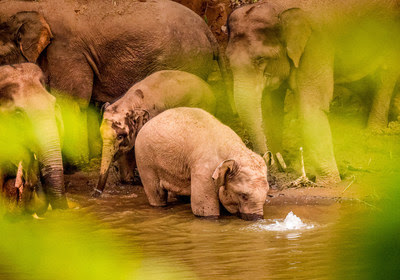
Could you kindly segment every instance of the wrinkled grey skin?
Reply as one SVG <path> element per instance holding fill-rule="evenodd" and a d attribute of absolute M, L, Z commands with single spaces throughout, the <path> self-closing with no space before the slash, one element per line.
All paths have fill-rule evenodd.
<path fill-rule="evenodd" d="M 53 209 L 62 208 L 68 208 L 65 192 L 59 130 L 62 130 L 62 122 L 59 111 L 57 113 L 55 97 L 48 93 L 44 87 L 44 75 L 37 65 L 30 63 L 20 64 L 0 67 L 0 112 L 2 121 L 0 125 L 4 128 L 8 126 L 7 131 L 1 131 L 0 141 L 10 149 L 6 149 L 2 146 L 0 157 L 0 162 L 2 166 L 2 182 L 11 176 L 15 176 L 15 169 L 22 161 L 23 173 L 23 178 L 27 183 L 27 187 L 36 187 L 42 181 L 44 190 Z M 9 123 L 13 124 L 12 128 Z"/>
<path fill-rule="evenodd" d="M 46 75 L 46 79 L 53 94 L 59 94 L 63 97 L 71 97 L 78 102 L 79 107 L 72 103 L 68 109 L 77 112 L 69 117 L 65 125 L 65 147 L 77 153 L 66 153 L 67 160 L 72 163 L 88 162 L 88 153 L 86 121 L 86 111 L 89 101 L 102 103 L 111 102 L 123 94 L 134 84 L 154 72 L 166 69 L 175 69 L 189 72 L 205 79 L 213 70 L 214 62 L 218 62 L 222 76 L 226 76 L 225 66 L 215 38 L 202 18 L 187 8 L 175 2 L 163 0 L 131 1 L 125 0 L 116 1 L 90 0 L 81 5 L 79 1 L 55 0 L 44 0 L 39 2 L 33 1 L 1 1 L 0 6 L 0 65 L 27 61 L 39 64 Z"/>
<path fill-rule="evenodd" d="M 170 109 L 160 114 L 144 125 L 138 134 L 135 146 L 135 153 L 139 172 L 149 203 L 153 206 L 165 206 L 167 202 L 168 191 L 180 195 L 190 195 L 192 212 L 198 217 L 218 217 L 220 213 L 220 202 L 231 214 L 236 214 L 245 220 L 263 218 L 263 207 L 269 187 L 267 180 L 267 168 L 263 159 L 258 155 L 247 148 L 240 138 L 228 127 L 219 122 L 216 118 L 200 108 L 180 108 Z"/>
<path fill-rule="evenodd" d="M 163 70 L 152 74 L 129 89 L 127 93 L 113 104 L 105 108 L 101 128 L 101 132 L 103 143 L 102 161 L 99 182 L 94 195 L 99 196 L 103 191 L 105 186 L 110 165 L 116 155 L 122 155 L 119 161 L 121 180 L 127 182 L 132 181 L 134 176 L 133 172 L 136 165 L 134 161 L 133 149 L 137 133 L 142 125 L 149 119 L 168 109 L 178 107 L 194 107 L 201 108 L 212 114 L 215 112 L 215 97 L 210 87 L 205 81 L 194 75 L 186 72 L 174 70 Z"/>
<path fill-rule="evenodd" d="M 279 98 L 279 90 L 289 88 L 294 92 L 301 134 L 308 166 L 314 168 L 319 184 L 328 184 L 340 181 L 339 172 L 336 164 L 328 119 L 329 105 L 332 98 L 334 84 L 355 81 L 369 75 L 374 75 L 377 87 L 368 121 L 368 128 L 381 128 L 387 126 L 389 106 L 394 86 L 399 76 L 399 48 L 400 50 L 398 15 L 393 5 L 395 1 L 376 1 L 372 0 L 348 1 L 312 1 L 271 1 L 265 0 L 236 9 L 230 16 L 228 22 L 229 40 L 226 52 L 233 73 L 234 87 L 234 97 L 238 113 L 249 134 L 256 152 L 263 154 L 275 148 L 269 141 L 274 142 L 269 137 L 276 127 L 273 111 L 276 105 L 269 103 L 263 109 L 261 101 L 279 99 L 282 107 L 284 95 Z"/>

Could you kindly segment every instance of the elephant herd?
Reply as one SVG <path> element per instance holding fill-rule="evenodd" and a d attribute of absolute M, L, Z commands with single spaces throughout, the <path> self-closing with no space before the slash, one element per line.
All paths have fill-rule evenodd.
<path fill-rule="evenodd" d="M 300 140 L 306 155 L 306 165 L 315 170 L 317 183 L 329 184 L 341 181 L 335 159 L 328 117 L 329 107 L 335 84 L 354 81 L 371 74 L 377 85 L 368 120 L 368 128 L 386 127 L 393 93 L 400 74 L 400 41 L 399 6 L 395 0 L 327 1 L 261 0 L 234 10 L 228 18 L 227 27 L 229 42 L 224 52 L 204 20 L 186 7 L 169 0 L 123 0 L 115 7 L 105 0 L 87 1 L 83 6 L 73 1 L 0 1 L 0 114 L 0 188 L 29 212 L 44 213 L 49 203 L 53 209 L 68 208 L 63 177 L 65 163 L 81 167 L 88 162 L 95 141 L 102 142 L 102 154 L 99 181 L 93 196 L 100 196 L 104 189 L 112 161 L 119 160 L 122 181 L 131 181 L 136 165 L 149 203 L 154 206 L 166 206 L 168 193 L 191 196 L 192 212 L 197 216 L 220 216 L 220 205 L 244 219 L 261 218 L 268 190 L 267 167 L 262 156 L 272 151 L 272 155 L 282 150 L 282 115 L 286 92 L 293 92 Z M 238 116 L 248 135 L 254 151 L 249 149 L 235 132 L 216 118 L 223 112 L 229 112 L 230 119 Z M 102 123 L 89 128 L 88 104 L 103 104 Z M 221 78 L 224 90 L 218 91 L 210 85 L 213 75 Z"/>

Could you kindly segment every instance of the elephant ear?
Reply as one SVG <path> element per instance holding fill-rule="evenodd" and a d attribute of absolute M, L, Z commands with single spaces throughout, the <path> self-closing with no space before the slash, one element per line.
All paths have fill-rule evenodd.
<path fill-rule="evenodd" d="M 53 36 L 49 26 L 45 19 L 39 14 L 36 12 L 19 12 L 10 18 L 8 24 L 13 31 L 14 29 L 14 37 L 17 44 L 23 56 L 30 62 L 35 63 L 43 50 L 49 45 L 51 40 Z"/>
<path fill-rule="evenodd" d="M 139 111 L 135 111 L 134 116 L 135 127 L 136 131 L 139 131 L 143 126 L 149 119 L 150 117 L 148 111 L 144 110 L 137 110 Z"/>
<path fill-rule="evenodd" d="M 289 57 L 293 62 L 296 68 L 298 68 L 300 60 L 312 31 L 311 25 L 307 18 L 306 13 L 302 10 L 298 8 L 293 8 L 285 11 L 280 14 L 279 18 L 281 22 L 283 39 L 286 45 L 287 53 Z"/>
<path fill-rule="evenodd" d="M 144 94 L 142 90 L 140 89 L 136 89 L 134 93 L 136 96 L 142 99 L 144 99 Z"/>
<path fill-rule="evenodd" d="M 150 117 L 148 111 L 139 109 L 141 110 L 135 110 L 130 113 L 128 113 L 126 119 L 125 118 L 125 123 L 128 127 L 129 131 L 129 136 L 132 140 L 136 136 L 138 132 L 149 119 Z"/>
<path fill-rule="evenodd" d="M 230 177 L 234 176 L 237 172 L 239 168 L 239 167 L 236 161 L 232 159 L 228 159 L 219 164 L 213 173 L 212 178 L 214 182 L 215 186 L 217 190 L 222 186 L 226 186 L 227 178 Z"/>
<path fill-rule="evenodd" d="M 110 104 L 109 102 L 105 102 L 101 107 L 100 112 L 101 116 L 103 116 L 105 111 L 107 108 L 108 106 L 109 108 Z"/>

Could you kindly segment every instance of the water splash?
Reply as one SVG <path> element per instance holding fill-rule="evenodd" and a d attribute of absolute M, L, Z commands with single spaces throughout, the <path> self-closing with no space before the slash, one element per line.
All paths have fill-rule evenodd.
<path fill-rule="evenodd" d="M 302 229 L 310 229 L 314 228 L 314 224 L 309 224 L 303 223 L 301 219 L 291 212 L 288 213 L 288 214 L 284 220 L 275 220 L 274 219 L 275 223 L 269 224 L 261 224 L 261 223 L 250 226 L 254 229 L 258 230 L 279 231 L 297 230 Z"/>

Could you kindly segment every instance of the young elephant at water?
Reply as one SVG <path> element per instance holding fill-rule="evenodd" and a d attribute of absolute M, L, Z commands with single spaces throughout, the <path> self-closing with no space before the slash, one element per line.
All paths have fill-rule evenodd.
<path fill-rule="evenodd" d="M 108 175 L 109 169 L 111 164 L 114 159 L 119 158 L 120 176 L 122 181 L 128 182 L 133 180 L 135 165 L 133 148 L 137 134 L 142 125 L 149 119 L 168 109 L 178 107 L 196 107 L 201 108 L 211 113 L 215 112 L 215 97 L 209 85 L 198 77 L 192 74 L 185 72 L 173 70 L 166 70 L 154 73 L 132 87 L 129 90 L 124 96 L 111 105 L 105 107 L 101 129 L 101 134 L 103 141 L 102 160 L 99 181 L 95 192 L 92 196 L 100 196 L 104 189 Z"/>
<path fill-rule="evenodd" d="M 138 134 L 135 147 L 135 153 L 139 172 L 149 203 L 153 206 L 165 206 L 167 202 L 168 191 L 180 195 L 190 195 L 192 212 L 197 216 L 206 217 L 215 217 L 220 215 L 220 202 L 230 213 L 239 215 L 242 219 L 251 220 L 263 217 L 263 207 L 269 187 L 267 180 L 267 168 L 263 158 L 247 148 L 238 135 L 211 115 L 203 110 L 195 108 L 176 108 L 165 111 L 144 125 Z"/>

